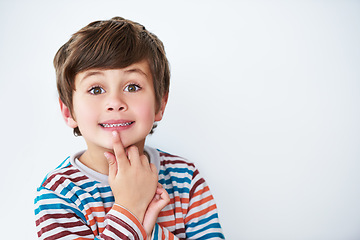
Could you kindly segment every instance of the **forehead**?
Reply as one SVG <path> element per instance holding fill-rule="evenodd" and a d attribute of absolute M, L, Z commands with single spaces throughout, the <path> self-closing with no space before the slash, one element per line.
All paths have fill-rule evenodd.
<path fill-rule="evenodd" d="M 119 72 L 124 76 L 137 76 L 143 78 L 145 78 L 152 82 L 152 74 L 150 68 L 150 66 L 147 60 L 142 60 L 142 61 L 135 63 L 123 68 L 108 69 L 94 68 L 83 71 L 75 75 L 75 82 L 79 83 L 80 82 L 84 81 L 86 79 L 93 77 L 105 77 L 112 70 L 120 70 L 117 72 Z"/>

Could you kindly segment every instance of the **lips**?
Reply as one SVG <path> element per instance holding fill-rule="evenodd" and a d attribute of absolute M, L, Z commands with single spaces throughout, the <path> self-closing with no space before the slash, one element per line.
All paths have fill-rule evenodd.
<path fill-rule="evenodd" d="M 105 129 L 111 130 L 112 129 L 122 129 L 126 128 L 130 126 L 135 122 L 133 121 L 108 121 L 110 122 L 105 122 L 98 124 Z"/>
<path fill-rule="evenodd" d="M 125 123 L 109 124 L 100 124 L 102 127 L 107 128 L 119 127 L 123 127 L 128 126 L 134 123 L 135 122 L 125 122 Z"/>

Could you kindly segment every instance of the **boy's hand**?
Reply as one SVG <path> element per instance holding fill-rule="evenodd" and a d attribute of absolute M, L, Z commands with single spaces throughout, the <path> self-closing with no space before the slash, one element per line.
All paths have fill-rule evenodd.
<path fill-rule="evenodd" d="M 159 214 L 162 209 L 170 202 L 170 198 L 167 192 L 162 186 L 159 182 L 155 194 L 146 211 L 143 222 L 143 225 L 147 233 L 148 237 L 148 239 L 151 239 L 152 232 Z"/>
<path fill-rule="evenodd" d="M 131 146 L 127 148 L 127 155 L 123 146 L 118 133 L 114 131 L 113 134 L 113 144 L 114 154 L 107 152 L 103 153 L 108 160 L 109 166 L 109 183 L 113 193 L 116 203 L 126 208 L 131 212 L 142 222 L 147 208 L 149 204 L 152 200 L 156 191 L 158 178 L 157 171 L 155 165 L 149 163 L 148 158 L 144 155 L 140 155 L 136 146 Z"/>

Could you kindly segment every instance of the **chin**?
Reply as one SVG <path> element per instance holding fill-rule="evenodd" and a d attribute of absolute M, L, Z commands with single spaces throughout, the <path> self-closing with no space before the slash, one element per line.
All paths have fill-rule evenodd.
<path fill-rule="evenodd" d="M 105 151 L 113 152 L 113 145 L 112 141 L 107 141 L 109 142 L 106 142 L 102 144 L 101 145 L 102 149 L 103 147 Z"/>

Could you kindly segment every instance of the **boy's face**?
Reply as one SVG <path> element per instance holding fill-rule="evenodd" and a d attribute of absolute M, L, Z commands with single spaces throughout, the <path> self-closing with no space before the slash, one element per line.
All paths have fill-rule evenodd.
<path fill-rule="evenodd" d="M 92 69 L 80 73 L 75 76 L 75 90 L 73 94 L 73 117 L 67 115 L 62 111 L 68 125 L 73 128 L 78 127 L 89 148 L 101 148 L 112 149 L 112 131 L 118 131 L 124 147 L 135 145 L 142 151 L 146 137 L 152 128 L 154 121 L 160 121 L 166 104 L 166 98 L 163 99 L 161 109 L 157 111 L 156 106 L 152 75 L 149 66 L 148 62 L 144 60 L 122 69 L 112 69 L 108 70 Z"/>

